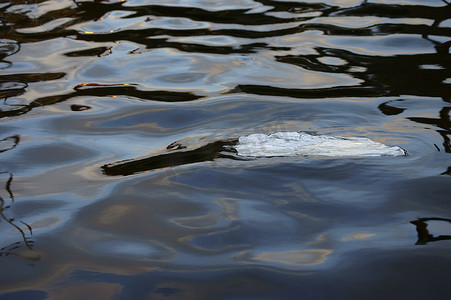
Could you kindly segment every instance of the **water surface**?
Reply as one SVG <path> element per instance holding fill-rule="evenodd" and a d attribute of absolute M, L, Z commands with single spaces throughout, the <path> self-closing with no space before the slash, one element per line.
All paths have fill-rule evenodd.
<path fill-rule="evenodd" d="M 257 299 L 444 299 L 450 296 L 448 286 L 451 275 L 451 129 L 450 125 L 451 95 L 451 5 L 439 0 L 371 1 L 342 0 L 318 1 L 278 1 L 260 0 L 212 1 L 190 0 L 153 1 L 149 0 L 107 1 L 32 0 L 0 2 L 0 299 Z M 281 130 L 349 137 L 366 137 L 383 144 L 402 147 L 409 155 L 400 157 L 320 157 L 314 156 L 242 158 L 229 150 L 240 136 L 256 133 L 270 134 Z"/>

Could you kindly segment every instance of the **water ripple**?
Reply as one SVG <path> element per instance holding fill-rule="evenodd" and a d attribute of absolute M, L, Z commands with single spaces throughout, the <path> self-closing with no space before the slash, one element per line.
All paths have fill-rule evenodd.
<path fill-rule="evenodd" d="M 123 299 L 165 298 L 192 299 L 298 299 L 380 299 L 389 297 L 449 299 L 448 282 L 451 208 L 449 202 L 451 171 L 451 109 L 450 4 L 443 0 L 326 0 L 322 1 L 258 0 L 127 0 L 17 0 L 0 3 L 0 270 L 0 298 L 61 299 L 103 297 Z M 407 151 L 407 157 L 353 158 L 292 157 L 245 158 L 232 151 L 238 137 L 257 133 L 269 135 L 275 132 L 306 132 L 311 134 L 367 138 L 389 146 L 398 145 Z"/>

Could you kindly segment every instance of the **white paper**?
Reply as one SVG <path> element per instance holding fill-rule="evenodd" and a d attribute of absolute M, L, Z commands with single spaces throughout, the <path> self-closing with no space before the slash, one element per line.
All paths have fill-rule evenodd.
<path fill-rule="evenodd" d="M 313 135 L 302 132 L 276 132 L 268 135 L 264 134 L 254 134 L 239 137 L 238 144 L 234 146 L 239 156 L 254 157 L 293 156 L 303 155 L 326 156 L 336 157 L 347 156 L 363 157 L 370 156 L 406 156 L 405 150 L 397 146 L 390 147 L 367 138 L 359 137 L 338 137 L 323 135 Z"/>

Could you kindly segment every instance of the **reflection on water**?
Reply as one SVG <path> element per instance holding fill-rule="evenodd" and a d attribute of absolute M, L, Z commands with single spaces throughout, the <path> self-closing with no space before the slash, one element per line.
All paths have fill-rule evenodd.
<path fill-rule="evenodd" d="M 5 199 L 0 195 L 0 216 L 3 222 L 5 222 L 14 228 L 18 233 L 22 240 L 14 242 L 9 245 L 5 246 L 0 249 L 0 256 L 5 256 L 11 254 L 15 254 L 15 250 L 20 248 L 24 246 L 25 247 L 30 250 L 32 250 L 33 241 L 31 239 L 32 234 L 32 230 L 31 226 L 26 223 L 22 221 L 17 221 L 13 218 L 7 216 L 7 212 L 14 204 L 15 199 L 11 188 L 13 180 L 13 174 L 6 171 L 1 171 L 0 175 L 6 175 L 6 180 L 4 184 L 4 190 L 7 194 L 7 198 Z M 20 141 L 20 135 L 15 135 L 4 138 L 0 141 L 0 153 L 10 150 L 14 149 L 18 145 Z M 25 226 L 25 229 L 21 228 Z"/>
<path fill-rule="evenodd" d="M 5 246 L 0 249 L 0 256 L 6 256 L 11 254 L 27 257 L 17 253 L 17 249 L 25 248 L 29 250 L 33 250 L 33 240 L 31 239 L 33 234 L 32 227 L 28 224 L 21 220 L 16 220 L 13 218 L 7 216 L 7 212 L 14 204 L 14 195 L 11 189 L 13 178 L 13 174 L 5 172 L 1 172 L 0 175 L 8 175 L 4 188 L 10 198 L 6 200 L 0 196 L 0 216 L 3 222 L 5 222 L 10 225 L 13 229 L 17 230 L 17 233 L 20 238 L 20 240 Z M 18 143 L 19 138 L 16 136 Z"/>
<path fill-rule="evenodd" d="M 451 223 L 451 219 L 439 218 L 423 218 L 413 221 L 410 222 L 415 225 L 418 235 L 418 241 L 415 243 L 418 245 L 424 245 L 430 242 L 446 240 L 450 240 L 451 239 L 451 235 L 440 235 L 435 237 L 435 236 L 429 232 L 428 228 L 428 221 L 435 221 L 446 222 Z"/>
<path fill-rule="evenodd" d="M 220 152 L 226 151 L 228 146 L 229 147 L 233 145 L 238 141 L 217 141 L 193 150 L 174 152 L 137 160 L 133 159 L 112 163 L 102 166 L 103 172 L 106 175 L 122 175 L 124 176 L 142 172 L 166 169 L 171 167 L 214 160 L 218 158 L 225 158 L 238 159 L 231 154 L 227 155 Z M 172 151 L 182 149 L 187 147 L 175 142 L 168 145 L 167 149 Z"/>
<path fill-rule="evenodd" d="M 13 149 L 19 144 L 20 140 L 20 136 L 16 135 L 12 136 L 10 136 L 2 139 L 1 141 L 0 139 L 0 153 Z M 10 196 L 13 197 L 11 193 L 10 192 Z"/>
<path fill-rule="evenodd" d="M 379 299 L 384 298 L 445 299 L 451 263 L 449 252 L 451 228 L 451 159 L 450 93 L 451 73 L 451 5 L 445 0 L 408 0 L 404 1 L 362 0 L 286 1 L 264 0 L 210 1 L 100 0 L 35 0 L 0 2 L 0 299 L 78 299 L 82 297 L 133 299 L 299 299 Z M 270 134 L 279 131 L 350 137 L 365 137 L 388 146 L 399 145 L 410 154 L 406 157 L 353 158 L 283 157 L 245 159 L 232 151 L 238 137 L 257 133 Z"/>

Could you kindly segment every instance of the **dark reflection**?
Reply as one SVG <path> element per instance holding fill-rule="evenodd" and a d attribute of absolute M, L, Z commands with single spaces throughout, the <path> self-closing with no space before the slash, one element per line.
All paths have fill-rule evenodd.
<path fill-rule="evenodd" d="M 441 36 L 450 37 L 450 29 L 445 27 L 437 27 L 442 22 L 450 18 L 451 14 L 449 4 L 441 7 L 431 7 L 423 5 L 400 5 L 386 4 L 368 3 L 365 0 L 361 5 L 353 7 L 327 11 L 323 16 L 340 17 L 380 17 L 393 19 L 402 18 L 413 18 L 434 20 L 434 23 L 430 26 L 422 24 L 406 24 L 386 23 L 357 28 L 348 28 L 334 25 L 313 23 L 301 25 L 304 30 L 320 30 L 330 36 L 383 36 L 395 34 L 405 34 L 420 35 L 432 42 L 437 47 L 440 43 L 428 38 L 430 36 Z M 448 41 L 441 46 L 441 53 L 445 53 L 446 45 L 450 46 Z"/>
<path fill-rule="evenodd" d="M 190 92 L 155 91 L 143 91 L 134 86 L 124 85 L 81 84 L 74 88 L 75 92 L 61 95 L 48 96 L 36 99 L 29 104 L 18 106 L 18 108 L 6 111 L 0 111 L 0 118 L 18 116 L 26 113 L 37 107 L 41 107 L 63 102 L 69 99 L 82 96 L 96 96 L 100 97 L 109 96 L 117 96 L 117 95 L 133 97 L 143 100 L 149 100 L 165 102 L 171 102 L 192 101 L 203 97 Z"/>
<path fill-rule="evenodd" d="M 85 38 L 89 39 L 89 35 L 81 34 L 74 30 L 67 29 L 68 27 L 88 21 L 96 21 L 100 19 L 109 12 L 118 10 L 122 11 L 133 12 L 127 18 L 138 18 L 142 16 L 167 16 L 183 18 L 188 18 L 195 21 L 206 21 L 218 23 L 249 25 L 262 25 L 293 22 L 296 18 L 290 18 L 284 19 L 262 13 L 254 14 L 250 17 L 246 14 L 249 9 L 237 9 L 217 12 L 205 10 L 201 8 L 153 5 L 137 6 L 123 6 L 124 2 L 110 3 L 102 3 L 99 1 L 92 2 L 88 1 L 81 2 L 75 1 L 76 7 L 71 7 L 52 11 L 36 18 L 30 18 L 23 14 L 11 12 L 6 12 L 13 4 L 3 7 L 0 12 L 4 13 L 3 19 L 8 23 L 16 25 L 10 27 L 4 32 L 4 37 L 23 42 L 30 42 L 58 37 L 75 36 L 79 39 L 83 40 Z M 181 36 L 193 36 L 205 34 L 217 34 L 222 35 L 226 33 L 232 33 L 233 31 L 228 32 L 220 30 L 216 33 L 209 30 L 171 30 L 159 28 L 157 29 L 149 29 L 126 31 L 119 34 L 98 34 L 94 35 L 96 41 L 105 41 L 128 40 L 136 42 L 142 41 L 146 44 L 152 45 L 152 41 L 146 40 L 146 37 L 160 35 Z M 43 25 L 62 16 L 70 16 L 74 19 L 49 31 L 34 33 L 20 33 L 16 31 L 18 29 Z M 282 11 L 287 9 L 287 5 L 275 2 L 270 5 L 275 6 L 274 11 Z M 312 4 L 317 10 L 319 6 L 326 7 L 328 6 L 321 4 Z"/>
<path fill-rule="evenodd" d="M 239 86 L 240 90 L 255 92 L 262 94 L 276 94 L 302 98 L 312 98 L 324 96 L 331 97 L 374 96 L 391 96 L 410 95 L 440 97 L 446 97 L 449 93 L 449 84 L 443 83 L 449 76 L 449 69 L 451 69 L 451 57 L 434 54 L 423 54 L 388 56 L 389 57 L 356 54 L 346 50 L 325 48 L 316 48 L 318 54 L 310 55 L 277 57 L 278 61 L 294 64 L 308 70 L 331 73 L 352 74 L 353 77 L 363 81 L 359 86 L 339 87 L 324 89 L 306 89 L 290 90 L 268 87 Z M 338 57 L 347 62 L 342 65 L 327 65 L 318 60 L 324 56 Z M 438 69 L 425 69 L 424 66 L 438 66 Z"/>
<path fill-rule="evenodd" d="M 378 107 L 381 112 L 386 115 L 397 115 L 402 113 L 402 112 L 406 110 L 404 108 L 400 108 L 390 105 L 391 104 L 389 103 L 393 101 L 388 101 L 379 105 Z"/>
<path fill-rule="evenodd" d="M 185 52 L 219 54 L 228 54 L 237 53 L 246 54 L 255 53 L 264 48 L 269 48 L 272 50 L 285 50 L 290 49 L 285 47 L 270 47 L 265 43 L 251 43 L 238 46 L 213 46 L 191 43 L 187 43 L 171 42 L 167 37 L 149 39 L 149 37 L 160 36 L 163 34 L 161 30 L 149 29 L 138 31 L 134 30 L 124 31 L 113 33 L 107 35 L 103 34 L 78 34 L 78 39 L 93 42 L 110 42 L 113 40 L 128 40 L 141 45 L 145 45 L 147 49 L 172 48 Z M 186 36 L 211 35 L 212 33 L 208 31 L 201 33 L 197 32 L 200 30 L 186 32 L 190 30 L 184 30 L 182 34 L 174 30 L 165 34 L 165 35 L 176 36 Z"/>
<path fill-rule="evenodd" d="M 431 125 L 440 128 L 436 130 L 440 135 L 443 139 L 443 147 L 446 153 L 451 153 L 451 118 L 450 120 L 451 107 L 445 105 L 439 112 L 437 118 L 427 117 L 407 117 L 407 119 L 417 123 Z M 405 109 L 396 107 L 390 104 L 390 102 L 382 103 L 378 108 L 386 115 L 394 115 L 402 113 Z M 440 174 L 444 175 L 451 175 L 451 167 L 448 167 L 447 171 Z M 434 145 L 438 151 L 442 151 L 435 143 Z M 445 102 L 450 102 L 446 97 L 442 97 Z"/>
<path fill-rule="evenodd" d="M 160 170 L 176 166 L 209 161 L 212 161 L 219 158 L 229 158 L 237 160 L 243 160 L 233 155 L 233 150 L 227 148 L 236 144 L 238 140 L 226 140 L 213 142 L 193 150 L 180 150 L 186 148 L 186 147 L 176 142 L 171 144 L 166 148 L 172 152 L 139 159 L 133 159 L 107 164 L 101 167 L 104 174 L 110 176 L 115 176 L 120 175 L 125 176 L 143 172 Z"/>
<path fill-rule="evenodd" d="M 441 218 L 422 218 L 409 222 L 415 225 L 418 235 L 418 239 L 416 243 L 416 245 L 424 245 L 430 242 L 440 241 L 447 240 L 451 240 L 451 235 L 444 235 L 434 236 L 430 234 L 428 229 L 427 228 L 428 224 L 426 223 L 429 221 L 439 221 L 451 223 L 451 219 Z"/>
<path fill-rule="evenodd" d="M 239 47 L 213 47 L 195 44 L 185 44 L 169 42 L 165 38 L 159 39 L 147 39 L 154 36 L 184 36 L 225 35 L 235 37 L 244 37 L 254 39 L 272 36 L 283 36 L 309 30 L 320 30 L 329 35 L 375 35 L 399 33 L 404 33 L 445 36 L 450 33 L 448 29 L 438 27 L 438 23 L 449 18 L 449 12 L 441 7 L 432 7 L 416 5 L 387 5 L 366 3 L 354 8 L 340 8 L 321 3 L 276 2 L 267 0 L 262 0 L 258 2 L 273 7 L 264 13 L 254 13 L 249 18 L 248 9 L 236 9 L 217 12 L 194 7 L 184 7 L 153 5 L 126 7 L 122 2 L 114 3 L 103 3 L 99 1 L 74 2 L 77 6 L 49 12 L 37 18 L 32 19 L 17 13 L 5 12 L 5 19 L 15 22 L 18 26 L 9 29 L 7 37 L 20 42 L 30 42 L 52 38 L 74 36 L 80 40 L 100 42 L 110 42 L 120 40 L 127 40 L 152 48 L 171 47 L 190 52 L 211 53 L 248 53 L 257 47 L 265 47 L 263 43 L 253 43 Z M 108 13 L 116 10 L 132 12 L 123 19 L 132 18 L 138 18 L 143 16 L 187 18 L 194 21 L 203 21 L 226 24 L 255 25 L 263 25 L 298 22 L 315 18 L 308 17 L 279 18 L 269 13 L 284 12 L 301 13 L 318 12 L 322 16 L 379 16 L 391 18 L 407 17 L 420 18 L 439 20 L 437 24 L 430 27 L 424 25 L 392 24 L 383 24 L 360 29 L 352 29 L 322 24 L 304 24 L 300 26 L 294 24 L 292 28 L 271 30 L 229 29 L 190 29 L 178 30 L 159 28 L 153 28 L 137 30 L 129 30 L 99 34 L 87 34 L 67 29 L 68 27 L 91 20 L 95 21 L 100 19 Z M 60 16 L 70 16 L 74 19 L 49 31 L 36 33 L 19 33 L 14 30 L 43 25 Z M 99 55 L 105 47 L 85 51 L 81 55 Z M 69 52 L 68 56 L 80 54 Z M 10 6 L 5 6 L 4 11 Z"/>
<path fill-rule="evenodd" d="M 419 16 L 420 15 L 434 20 L 433 24 L 421 30 L 423 38 L 433 43 L 437 53 L 433 54 L 409 55 L 409 60 L 403 65 L 392 60 L 393 68 L 383 67 L 393 75 L 386 73 L 387 79 L 396 74 L 396 69 L 399 69 L 398 82 L 395 88 L 398 87 L 397 92 L 389 95 L 403 95 L 410 94 L 424 96 L 430 96 L 441 97 L 444 102 L 450 102 L 449 87 L 449 83 L 443 83 L 450 78 L 451 58 L 449 51 L 451 44 L 451 40 L 440 42 L 430 36 L 443 36 L 450 37 L 451 33 L 449 28 L 443 28 L 439 27 L 440 23 L 451 18 L 451 4 L 442 0 L 447 5 L 434 13 L 430 10 L 420 11 L 417 7 L 402 8 L 408 10 L 409 15 Z M 431 125 L 441 128 L 436 131 L 442 136 L 445 152 L 451 153 L 450 137 L 451 137 L 450 107 L 443 107 L 438 114 L 439 118 L 409 117 L 408 119 L 414 122 Z M 401 114 L 405 109 L 390 105 L 391 101 L 382 104 L 378 107 L 383 114 L 387 115 L 394 115 Z M 394 84 L 393 79 L 386 84 Z M 441 174 L 449 174 L 449 170 Z M 399 59 L 399 55 L 394 58 Z M 439 151 L 441 150 L 434 144 Z"/>
<path fill-rule="evenodd" d="M 73 104 L 75 105 L 71 105 L 71 110 L 74 111 L 84 111 L 92 109 L 92 107 L 84 105 L 79 105 Z"/>
<path fill-rule="evenodd" d="M 330 35 L 368 35 L 394 33 L 398 32 L 415 34 L 420 33 L 432 35 L 446 35 L 449 29 L 437 27 L 443 21 L 450 17 L 449 10 L 443 7 L 432 7 L 421 5 L 389 5 L 368 3 L 364 0 L 361 6 L 349 8 L 341 8 L 322 3 L 277 2 L 278 1 L 262 0 L 257 2 L 270 7 L 263 13 L 248 14 L 249 9 L 235 9 L 219 11 L 209 11 L 200 7 L 184 7 L 157 5 L 133 6 L 123 6 L 124 2 L 110 3 L 103 3 L 99 1 L 85 1 L 81 2 L 73 0 L 76 6 L 52 11 L 33 19 L 23 14 L 6 11 L 14 4 L 7 5 L 0 10 L 4 13 L 5 24 L 15 24 L 5 32 L 5 36 L 17 41 L 28 42 L 38 39 L 44 39 L 74 35 L 81 39 L 90 37 L 67 28 L 73 25 L 101 19 L 105 14 L 116 10 L 130 12 L 132 13 L 123 18 L 138 18 L 144 16 L 187 18 L 196 21 L 205 21 L 215 23 L 249 25 L 271 25 L 281 23 L 289 23 L 312 19 L 315 17 L 304 17 L 280 18 L 270 14 L 278 12 L 303 13 L 318 12 L 322 17 L 333 16 L 378 16 L 390 18 L 408 17 L 437 20 L 431 27 L 423 25 L 413 25 L 383 24 L 361 29 L 351 29 L 322 24 L 304 24 L 300 27 L 296 25 L 291 29 L 261 31 L 245 29 L 236 30 L 226 29 L 213 30 L 205 29 L 188 30 L 152 29 L 132 30 L 120 35 L 107 33 L 102 35 L 94 35 L 96 41 L 104 41 L 128 40 L 136 42 L 144 41 L 144 44 L 152 44 L 145 37 L 160 35 L 176 36 L 223 35 L 240 37 L 257 38 L 272 36 L 281 36 L 307 30 L 320 30 Z M 43 25 L 62 16 L 70 16 L 74 19 L 47 32 L 23 34 L 15 32 L 18 29 Z"/>
<path fill-rule="evenodd" d="M 429 33 L 424 34 L 423 37 L 424 38 L 432 42 L 435 46 L 437 53 L 444 54 L 448 54 L 451 46 L 451 39 L 447 41 L 443 42 L 440 42 L 430 37 L 433 34 L 428 32 Z M 451 3 L 448 2 L 444 0 L 442 0 L 443 2 L 447 4 L 448 10 L 448 14 L 440 15 L 435 16 L 433 24 L 432 23 L 431 28 L 435 28 L 433 29 L 439 28 L 440 23 L 450 18 L 451 12 Z"/>
<path fill-rule="evenodd" d="M 0 248 L 0 256 L 6 256 L 12 254 L 19 255 L 14 251 L 24 247 L 32 251 L 33 241 L 31 240 L 32 234 L 32 230 L 31 226 L 26 223 L 22 221 L 17 221 L 13 218 L 9 217 L 6 212 L 11 208 L 15 201 L 15 198 L 12 190 L 13 174 L 6 171 L 2 171 L 0 175 L 6 175 L 7 178 L 4 187 L 4 189 L 9 197 L 6 199 L 0 195 L 0 223 L 5 222 L 16 229 L 19 233 L 22 239 L 21 241 L 15 242 L 4 247 Z M 11 150 L 17 147 L 20 141 L 20 135 L 13 135 L 0 140 L 0 153 Z"/>
<path fill-rule="evenodd" d="M 307 89 L 291 89 L 259 85 L 239 85 L 227 93 L 247 93 L 268 96 L 275 96 L 284 97 L 316 99 L 316 98 L 355 97 L 369 97 L 386 96 L 383 92 L 374 89 L 363 87 L 335 87 L 329 88 Z"/>
<path fill-rule="evenodd" d="M 100 57 L 105 55 L 106 53 L 110 53 L 111 51 L 111 47 L 97 47 L 90 49 L 77 51 L 66 53 L 65 54 L 66 56 L 71 57 L 75 57 L 92 56 L 96 56 Z"/>
<path fill-rule="evenodd" d="M 21 237 L 22 241 L 15 242 L 1 248 L 0 249 L 0 256 L 17 255 L 16 250 L 26 247 L 28 250 L 32 250 L 33 246 L 33 240 L 31 240 L 33 234 L 31 226 L 26 223 L 22 221 L 17 221 L 13 218 L 8 217 L 5 213 L 9 209 L 10 209 L 12 204 L 14 204 L 14 196 L 11 189 L 11 185 L 13 180 L 13 174 L 5 172 L 1 172 L 0 174 L 7 174 L 8 176 L 4 189 L 8 192 L 9 196 L 9 202 L 0 196 L 0 215 L 1 221 L 5 222 L 16 229 L 19 233 Z M 22 227 L 25 226 L 25 229 Z"/>
<path fill-rule="evenodd" d="M 66 74 L 62 72 L 57 72 L 59 73 L 35 73 L 15 74 L 1 75 L 0 78 L 0 82 L 14 82 L 16 81 L 24 83 L 29 83 L 55 80 L 63 78 Z"/>
<path fill-rule="evenodd" d="M 449 167 L 448 168 L 445 172 L 441 173 L 441 175 L 451 175 L 451 166 Z"/>
<path fill-rule="evenodd" d="M 12 2 L 0 8 L 2 36 L 5 40 L 0 43 L 0 62 L 6 57 L 18 52 L 22 43 L 30 43 L 65 37 L 85 42 L 105 43 L 128 41 L 149 49 L 171 48 L 186 52 L 224 54 L 237 53 L 244 54 L 255 53 L 263 50 L 280 51 L 291 50 L 291 47 L 280 47 L 263 42 L 262 38 L 287 36 L 311 30 L 319 31 L 328 36 L 379 36 L 397 34 L 419 35 L 434 44 L 438 53 L 434 54 L 384 56 L 360 55 L 340 49 L 317 48 L 318 53 L 313 55 L 301 55 L 275 56 L 277 61 L 296 65 L 308 70 L 330 73 L 350 74 L 355 78 L 361 79 L 363 83 L 355 86 L 309 89 L 287 89 L 260 84 L 254 85 L 239 84 L 228 93 L 242 92 L 261 95 L 284 96 L 300 98 L 351 97 L 367 97 L 408 95 L 447 96 L 449 85 L 442 82 L 449 78 L 450 60 L 448 54 L 451 41 L 439 42 L 436 37 L 451 37 L 451 29 L 438 26 L 450 18 L 451 5 L 445 1 L 443 7 L 431 7 L 424 5 L 394 5 L 370 3 L 363 1 L 361 5 L 349 8 L 343 8 L 323 3 L 306 3 L 259 0 L 267 9 L 262 12 L 249 14 L 250 9 L 237 9 L 210 11 L 206 8 L 157 5 L 127 6 L 126 2 L 90 1 L 74 1 L 72 6 L 46 12 L 36 17 L 31 17 L 24 11 L 9 9 L 20 3 Z M 202 96 L 181 92 L 157 91 L 143 91 L 133 86 L 104 86 L 62 95 L 56 95 L 35 99 L 30 103 L 18 106 L 12 105 L 8 110 L 0 112 L 0 117 L 20 116 L 38 106 L 51 105 L 78 96 L 101 96 L 124 95 L 142 99 L 171 102 L 196 100 Z M 177 29 L 161 27 L 117 30 L 100 33 L 77 31 L 69 27 L 76 25 L 99 21 L 114 10 L 129 13 L 120 19 L 147 17 L 145 22 L 161 17 L 184 18 L 193 21 L 240 25 L 239 28 L 189 28 Z M 393 24 L 387 23 L 358 28 L 350 28 L 314 22 L 299 24 L 303 21 L 312 20 L 317 17 L 356 17 L 413 18 L 433 20 L 432 26 L 413 24 Z M 6 99 L 22 95 L 29 89 L 28 82 L 62 79 L 65 74 L 36 74 L 35 81 L 30 81 L 31 74 L 22 74 L 0 78 L 0 98 Z M 215 35 L 250 39 L 232 46 L 215 45 L 171 41 L 171 37 L 195 37 Z M 111 53 L 111 46 L 97 46 L 85 50 L 69 51 L 63 55 L 70 57 L 103 56 Z M 30 32 L 21 30 L 42 26 L 62 17 L 71 19 L 47 31 Z M 323 56 L 334 56 L 345 60 L 346 64 L 339 66 L 323 64 L 317 59 Z M 281 29 L 269 26 L 256 29 L 252 26 L 283 24 L 290 24 Z M 432 70 L 422 68 L 424 64 L 442 67 Z M 278 17 L 276 13 L 290 13 L 293 17 Z M 316 13 L 316 16 L 302 16 L 301 13 Z M 388 113 L 395 113 L 393 109 L 389 112 L 388 107 L 380 107 Z M 1 88 L 3 83 L 8 84 L 7 88 Z"/>
<path fill-rule="evenodd" d="M 436 35 L 440 36 L 437 31 L 441 22 L 451 18 L 451 4 L 446 1 L 441 0 L 448 5 L 443 10 L 445 14 L 438 14 L 433 17 L 434 21 L 429 30 L 422 34 L 423 37 L 434 44 L 437 52 L 437 57 L 440 57 L 440 61 L 429 62 L 429 65 L 435 66 L 441 68 L 438 70 L 427 70 L 428 73 L 423 74 L 423 78 L 427 84 L 431 84 L 431 88 L 436 88 L 437 86 L 433 84 L 435 83 L 430 81 L 431 79 L 437 83 L 441 84 L 449 90 L 449 83 L 442 83 L 446 80 L 449 80 L 451 65 L 451 58 L 449 52 L 451 44 L 451 40 L 443 42 L 436 41 L 434 38 L 430 37 Z M 443 145 L 446 153 L 451 153 L 451 149 L 450 138 L 451 134 L 450 107 L 444 107 L 440 110 L 438 118 L 410 117 L 409 120 L 419 123 L 433 125 L 441 129 L 437 130 L 444 140 Z M 449 92 L 443 91 L 438 96 L 442 98 L 444 102 L 451 102 Z M 449 32 L 443 35 L 449 37 L 451 36 Z M 440 72 L 444 76 L 437 77 Z M 441 174 L 449 174 L 447 171 Z M 434 73 L 436 77 L 431 77 Z M 424 65 L 428 65 L 427 61 Z M 380 110 L 385 113 L 383 109 Z"/>
<path fill-rule="evenodd" d="M 246 14 L 249 9 L 242 9 L 224 10 L 219 12 L 206 10 L 201 7 L 188 7 L 168 5 L 169 6 L 157 5 L 136 6 L 132 7 L 122 6 L 123 3 L 119 4 L 121 10 L 133 11 L 135 13 L 126 18 L 135 18 L 143 16 L 161 16 L 184 17 L 199 21 L 208 21 L 216 23 L 252 25 L 258 25 L 273 24 L 291 22 L 295 20 L 294 18 L 283 19 L 265 14 L 256 14 L 251 17 Z M 94 10 L 104 9 L 116 4 L 96 4 L 88 2 L 79 2 L 79 8 L 83 10 L 88 14 L 94 15 L 93 9 Z M 273 6 L 277 6 L 279 3 L 271 1 Z"/>
<path fill-rule="evenodd" d="M 306 55 L 299 55 L 277 56 L 278 61 L 295 65 L 308 70 L 333 74 L 351 74 L 353 78 L 359 78 L 362 82 L 357 86 L 347 86 L 322 89 L 289 89 L 260 85 L 238 85 L 232 92 L 242 92 L 253 93 L 262 95 L 287 96 L 299 98 L 348 97 L 373 97 L 411 95 L 419 96 L 438 97 L 442 98 L 445 102 L 449 102 L 451 59 L 449 53 L 450 41 L 438 42 L 436 37 L 445 37 L 449 39 L 451 35 L 451 29 L 446 27 L 439 27 L 439 24 L 451 17 L 451 7 L 449 3 L 441 7 L 431 7 L 415 5 L 394 5 L 376 4 L 364 2 L 362 5 L 326 13 L 332 16 L 360 17 L 367 16 L 376 16 L 388 18 L 418 18 L 434 20 L 433 25 L 391 24 L 381 24 L 359 28 L 345 28 L 338 26 L 312 23 L 303 25 L 304 29 L 319 30 L 330 36 L 385 36 L 395 34 L 406 34 L 419 35 L 433 44 L 437 53 L 425 54 L 401 54 L 390 56 L 364 55 L 341 49 L 327 48 L 316 48 L 316 54 Z M 450 107 L 443 107 L 437 118 L 411 117 L 407 119 L 415 122 L 437 126 L 437 131 L 443 138 L 443 145 L 446 152 L 451 153 Z M 389 101 L 378 106 L 381 112 L 386 115 L 399 115 L 406 109 L 395 106 Z M 322 62 L 321 57 L 339 57 L 344 63 L 337 65 L 331 65 Z"/>
<path fill-rule="evenodd" d="M 408 119 L 415 122 L 419 123 L 432 125 L 441 128 L 437 132 L 441 135 L 444 141 L 443 145 L 447 153 L 451 153 L 451 122 L 450 117 L 451 107 L 443 107 L 439 113 L 439 117 L 437 118 L 413 117 L 409 117 Z"/>
<path fill-rule="evenodd" d="M 1 141 L 0 139 L 0 153 L 13 149 L 19 144 L 20 140 L 20 136 L 18 135 L 14 135 L 2 139 Z"/>
<path fill-rule="evenodd" d="M 440 7 L 435 7 L 423 5 L 411 5 L 391 4 L 369 3 L 363 0 L 362 5 L 342 9 L 333 13 L 332 16 L 354 16 L 358 17 L 365 16 L 373 16 L 393 18 L 403 18 L 407 17 L 440 20 L 445 20 L 451 17 L 449 9 L 450 6 L 448 2 L 442 0 L 444 6 Z M 397 24 L 386 24 L 390 26 L 392 25 L 397 26 Z"/>
<path fill-rule="evenodd" d="M 437 25 L 451 17 L 451 7 L 448 3 L 445 7 L 433 7 L 414 5 L 396 5 L 374 4 L 364 1 L 362 5 L 351 8 L 324 10 L 322 15 L 350 17 L 376 16 L 388 18 L 418 18 L 435 20 L 432 26 L 422 25 L 400 24 L 381 24 L 360 28 L 348 28 L 325 24 L 311 23 L 302 25 L 302 30 L 319 30 L 330 36 L 383 36 L 397 34 L 405 34 L 420 35 L 432 42 L 436 45 L 437 54 L 422 54 L 386 56 L 363 55 L 340 49 L 326 48 L 315 48 L 317 54 L 301 55 L 275 56 L 277 61 L 296 65 L 308 70 L 329 73 L 351 74 L 355 78 L 360 79 L 364 82 L 356 86 L 337 87 L 321 89 L 287 89 L 261 85 L 238 85 L 232 92 L 242 92 L 253 93 L 262 95 L 287 96 L 299 98 L 391 96 L 408 95 L 449 97 L 449 85 L 443 82 L 450 77 L 449 72 L 451 68 L 451 59 L 448 54 L 450 41 L 441 44 L 439 52 L 437 43 L 428 36 L 451 36 L 451 29 Z M 338 57 L 346 62 L 340 65 L 331 65 L 322 63 L 319 59 L 325 56 Z M 438 67 L 432 69 L 426 68 L 431 65 Z"/>
<path fill-rule="evenodd" d="M 62 73 L 43 73 L 21 74 L 16 74 L 0 75 L 0 99 L 4 100 L 4 104 L 8 104 L 7 102 L 8 98 L 16 97 L 21 95 L 25 93 L 29 87 L 29 83 L 55 80 L 63 78 L 66 74 L 61 72 Z M 18 109 L 15 107 L 21 107 L 21 105 L 13 104 L 10 109 L 6 109 L 6 111 L 14 111 Z M 0 108 L 0 116 L 5 110 L 5 108 Z"/>
<path fill-rule="evenodd" d="M 6 60 L 5 59 L 5 58 L 12 55 L 16 53 L 20 50 L 20 43 L 19 45 L 16 41 L 8 40 L 2 40 L 4 41 L 0 41 L 0 69 L 6 69 L 10 67 L 12 63 Z"/>

